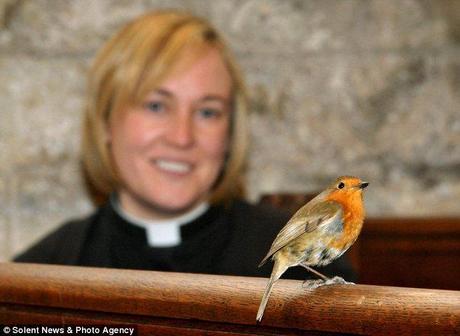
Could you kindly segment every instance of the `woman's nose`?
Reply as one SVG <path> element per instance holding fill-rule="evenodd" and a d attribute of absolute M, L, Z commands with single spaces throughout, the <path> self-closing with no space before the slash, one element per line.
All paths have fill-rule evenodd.
<path fill-rule="evenodd" d="M 169 142 L 179 147 L 188 147 L 192 145 L 194 141 L 194 134 L 193 119 L 190 115 L 186 114 L 176 114 L 174 118 L 170 122 L 167 132 L 166 137 Z"/>

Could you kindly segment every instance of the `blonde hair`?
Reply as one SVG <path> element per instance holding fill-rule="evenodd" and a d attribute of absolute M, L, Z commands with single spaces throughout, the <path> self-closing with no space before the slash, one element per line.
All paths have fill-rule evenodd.
<path fill-rule="evenodd" d="M 171 72 L 173 67 L 184 55 L 184 50 L 187 49 L 187 55 L 196 58 L 208 47 L 216 48 L 220 52 L 232 79 L 232 114 L 230 132 L 230 143 L 226 160 L 222 171 L 211 192 L 210 199 L 212 203 L 224 202 L 244 195 L 243 170 L 247 141 L 246 127 L 247 105 L 246 90 L 241 76 L 233 57 L 218 32 L 205 20 L 186 12 L 170 10 L 152 12 L 137 18 L 126 26 L 108 41 L 99 52 L 90 71 L 86 109 L 84 119 L 82 141 L 82 166 L 85 179 L 91 195 L 96 204 L 104 202 L 111 193 L 121 186 L 122 182 L 112 159 L 107 140 L 107 130 L 110 120 L 128 106 L 140 104 L 145 95 L 157 85 Z"/>

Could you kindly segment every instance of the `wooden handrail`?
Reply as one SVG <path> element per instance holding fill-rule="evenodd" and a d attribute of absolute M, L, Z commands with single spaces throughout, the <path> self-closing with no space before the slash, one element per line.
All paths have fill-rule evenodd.
<path fill-rule="evenodd" d="M 267 279 L 260 278 L 110 269 L 11 263 L 2 263 L 0 267 L 0 324 L 23 323 L 56 323 L 61 324 L 84 323 L 123 323 L 138 326 L 139 336 L 145 332 L 161 335 L 177 334 L 200 335 L 206 332 L 218 335 L 223 330 L 227 334 L 309 334 L 326 333 L 384 335 L 447 335 L 460 333 L 460 291 L 437 290 L 357 285 L 342 285 L 326 286 L 313 290 L 303 288 L 302 281 L 290 280 L 281 280 L 276 283 L 261 324 L 255 322 L 256 313 Z"/>

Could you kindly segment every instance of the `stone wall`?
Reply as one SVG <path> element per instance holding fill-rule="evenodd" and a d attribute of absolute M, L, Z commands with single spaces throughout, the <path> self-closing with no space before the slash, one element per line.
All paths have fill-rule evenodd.
<path fill-rule="evenodd" d="M 224 34 L 232 46 L 246 75 L 251 95 L 251 121 L 252 144 L 248 169 L 249 190 L 252 201 L 267 192 L 312 192 L 322 188 L 338 175 L 355 174 L 371 181 L 366 200 L 369 215 L 460 215 L 460 26 L 460 3 L 456 1 L 424 0 L 316 0 L 232 0 L 162 0 L 127 1 L 121 0 L 0 0 L 0 232 L 0 260 L 6 260 L 67 218 L 88 213 L 92 207 L 84 192 L 79 174 L 78 157 L 79 132 L 86 70 L 95 52 L 105 39 L 131 18 L 150 9 L 165 7 L 186 8 L 210 19 Z"/>

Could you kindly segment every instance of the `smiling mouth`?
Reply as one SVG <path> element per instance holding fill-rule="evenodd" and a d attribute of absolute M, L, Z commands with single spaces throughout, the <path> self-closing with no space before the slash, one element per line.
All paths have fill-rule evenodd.
<path fill-rule="evenodd" d="M 162 170 L 168 172 L 178 174 L 184 174 L 189 173 L 192 169 L 192 165 L 188 163 L 176 161 L 167 160 L 161 159 L 156 159 L 158 160 L 154 160 L 155 165 Z"/>

